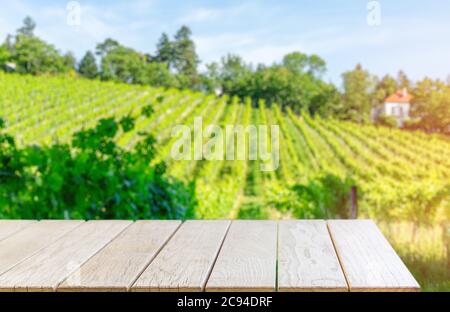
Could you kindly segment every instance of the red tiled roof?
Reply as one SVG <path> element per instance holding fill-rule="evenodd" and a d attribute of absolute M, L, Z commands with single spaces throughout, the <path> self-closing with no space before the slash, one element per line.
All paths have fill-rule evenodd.
<path fill-rule="evenodd" d="M 385 103 L 406 103 L 410 103 L 412 96 L 407 93 L 409 92 L 405 89 L 401 90 L 399 90 L 394 94 L 385 99 Z"/>

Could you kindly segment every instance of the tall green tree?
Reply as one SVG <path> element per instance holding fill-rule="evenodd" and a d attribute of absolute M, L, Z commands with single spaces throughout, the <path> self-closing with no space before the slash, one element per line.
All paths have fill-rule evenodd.
<path fill-rule="evenodd" d="M 13 42 L 12 37 L 8 36 L 6 46 L 10 54 L 8 61 L 16 64 L 17 72 L 22 73 L 34 74 L 51 73 L 64 73 L 70 70 L 73 64 L 73 59 L 70 55 L 62 56 L 58 50 L 52 45 L 47 43 L 33 34 L 37 24 L 28 16 L 24 21 L 23 26 L 18 29 L 14 40 Z"/>
<path fill-rule="evenodd" d="M 206 67 L 206 71 L 202 76 L 202 84 L 206 92 L 210 93 L 214 93 L 218 94 L 222 93 L 222 89 L 220 77 L 220 65 L 216 62 L 212 62 L 214 63 L 207 64 Z"/>
<path fill-rule="evenodd" d="M 113 49 L 109 49 L 102 59 L 101 64 L 101 77 L 105 80 L 112 80 L 120 82 L 143 84 L 145 80 L 145 73 L 146 59 L 145 55 L 141 54 L 130 48 L 119 45 Z"/>
<path fill-rule="evenodd" d="M 385 75 L 381 80 L 377 81 L 375 89 L 373 93 L 373 103 L 374 107 L 379 107 L 383 104 L 385 99 L 389 96 L 393 94 L 397 91 L 399 87 L 397 82 L 393 77 L 389 75 Z"/>
<path fill-rule="evenodd" d="M 371 103 L 372 103 L 370 95 L 373 91 L 374 83 L 373 79 L 368 71 L 364 70 L 359 63 L 354 70 L 346 72 L 342 75 L 344 91 L 343 98 L 343 110 L 340 114 L 342 118 L 360 123 L 364 123 L 370 121 Z"/>
<path fill-rule="evenodd" d="M 88 51 L 82 59 L 79 64 L 78 68 L 78 72 L 83 76 L 87 78 L 92 79 L 96 78 L 98 74 L 98 69 L 96 61 L 94 54 L 90 51 Z"/>
<path fill-rule="evenodd" d="M 175 56 L 174 58 L 175 62 L 174 66 L 177 71 L 179 75 L 183 76 L 185 77 L 180 77 L 183 84 L 189 84 L 184 87 L 193 87 L 198 81 L 198 74 L 197 67 L 199 63 L 199 58 L 196 52 L 195 44 L 191 37 L 192 33 L 190 29 L 186 26 L 182 26 L 175 35 L 174 48 L 174 52 Z"/>
<path fill-rule="evenodd" d="M 13 35 L 9 34 L 8 34 L 5 40 L 4 44 L 7 49 L 11 52 L 13 48 L 14 40 Z"/>
<path fill-rule="evenodd" d="M 63 55 L 63 66 L 68 70 L 75 70 L 77 61 L 76 58 L 72 52 L 67 52 L 67 53 Z"/>
<path fill-rule="evenodd" d="M 325 73 L 326 69 L 326 64 L 324 60 L 317 55 L 313 55 L 309 56 L 303 53 L 299 52 L 294 52 L 284 56 L 282 64 L 291 71 L 297 74 L 303 74 L 307 73 L 315 77 L 321 77 Z"/>
<path fill-rule="evenodd" d="M 221 61 L 220 78 L 223 92 L 232 96 L 238 96 L 242 98 L 252 96 L 251 91 L 251 87 L 252 71 L 250 66 L 245 63 L 243 59 L 239 55 L 230 55 L 225 56 Z"/>
<path fill-rule="evenodd" d="M 315 54 L 309 56 L 308 65 L 308 73 L 316 78 L 320 78 L 326 71 L 326 63 L 322 58 Z"/>
<path fill-rule="evenodd" d="M 154 58 L 156 62 L 163 63 L 167 64 L 168 68 L 173 68 L 175 64 L 175 53 L 173 44 L 166 33 L 163 33 L 157 45 L 157 49 L 155 58 Z"/>
<path fill-rule="evenodd" d="M 291 71 L 297 73 L 304 73 L 308 63 L 308 57 L 306 54 L 299 52 L 292 52 L 294 53 L 287 54 L 283 59 L 283 65 Z"/>
<path fill-rule="evenodd" d="M 31 36 L 18 35 L 15 42 L 11 59 L 17 66 L 17 71 L 20 73 L 39 74 L 46 73 L 59 73 L 68 71 L 63 57 L 59 53 L 53 45 L 48 44 L 37 37 Z"/>
<path fill-rule="evenodd" d="M 237 96 L 242 99 L 251 98 L 254 104 L 261 100 L 270 105 L 275 103 L 283 108 L 290 107 L 296 112 L 307 111 L 313 114 L 324 114 L 330 110 L 327 106 L 340 106 L 339 93 L 333 86 L 322 81 L 321 77 L 326 70 L 326 64 L 321 58 L 315 55 L 307 55 L 300 52 L 289 53 L 284 57 L 282 63 L 269 66 L 261 64 L 255 69 L 250 65 L 246 64 L 242 58 L 236 55 L 228 55 L 222 59 L 220 66 L 214 63 L 208 66 L 208 79 L 219 80 L 212 85 L 219 85 L 223 92 L 231 96 Z"/>
<path fill-rule="evenodd" d="M 169 88 L 178 87 L 176 79 L 170 71 L 165 63 L 152 62 L 145 65 L 143 73 L 142 72 L 143 78 L 142 83 L 156 87 L 162 87 Z"/>
<path fill-rule="evenodd" d="M 116 49 L 120 46 L 119 42 L 113 39 L 109 38 L 107 38 L 104 42 L 100 43 L 96 46 L 96 54 L 101 57 L 105 57 L 107 54 Z"/>
<path fill-rule="evenodd" d="M 439 80 L 434 80 L 426 78 L 421 81 L 417 82 L 416 87 L 414 88 L 412 104 L 412 113 L 413 117 L 419 118 L 419 127 L 428 132 L 437 132 L 450 134 L 450 86 Z"/>
<path fill-rule="evenodd" d="M 0 44 L 0 70 L 4 69 L 5 65 L 10 59 L 11 55 L 8 48 L 7 48 L 6 44 L 2 44 L 1 46 Z"/>
<path fill-rule="evenodd" d="M 166 63 L 156 61 L 156 58 L 152 58 L 149 54 L 141 53 L 131 48 L 121 45 L 118 41 L 111 39 L 106 39 L 104 42 L 97 45 L 97 55 L 101 55 L 100 77 L 104 80 L 112 80 L 120 82 L 142 84 L 160 87 L 186 87 L 179 85 L 179 81 L 177 81 L 170 71 Z M 92 56 L 89 56 L 90 61 L 85 60 L 92 65 L 88 66 L 93 70 L 92 61 Z"/>
<path fill-rule="evenodd" d="M 320 81 L 317 81 L 316 84 L 317 89 L 312 98 L 309 105 L 308 110 L 311 115 L 318 115 L 324 117 L 334 117 L 339 116 L 339 114 L 343 109 L 343 104 L 341 94 L 333 84 Z"/>
<path fill-rule="evenodd" d="M 22 35 L 27 37 L 31 37 L 34 36 L 34 31 L 36 27 L 36 23 L 35 22 L 31 17 L 27 16 L 24 20 L 23 22 L 23 26 L 18 29 L 17 31 L 18 35 Z"/>
<path fill-rule="evenodd" d="M 405 88 L 408 90 L 410 90 L 412 86 L 411 80 L 408 77 L 404 71 L 400 70 L 398 73 L 397 77 L 397 81 L 398 87 L 402 89 Z"/>

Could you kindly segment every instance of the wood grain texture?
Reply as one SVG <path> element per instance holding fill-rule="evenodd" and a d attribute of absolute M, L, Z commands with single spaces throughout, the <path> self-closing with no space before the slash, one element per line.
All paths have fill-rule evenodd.
<path fill-rule="evenodd" d="M 277 243 L 277 223 L 272 221 L 233 221 L 206 286 L 206 291 L 275 291 L 276 275 Z"/>
<path fill-rule="evenodd" d="M 10 236 L 36 221 L 18 220 L 0 220 L 0 241 Z"/>
<path fill-rule="evenodd" d="M 20 262 L 33 255 L 43 248 L 48 246 L 60 238 L 64 235 L 83 223 L 82 221 L 43 221 L 39 222 L 35 222 L 27 226 L 15 234 L 1 241 L 0 242 L 0 275 L 4 273 Z"/>
<path fill-rule="evenodd" d="M 229 221 L 186 221 L 179 229 L 154 260 L 143 273 L 132 287 L 132 291 L 202 291 L 221 246 L 225 235 L 230 223 Z"/>
<path fill-rule="evenodd" d="M 349 291 L 419 291 L 420 287 L 393 249 L 373 222 L 360 220 L 338 221 L 329 221 L 264 221 L 189 221 L 181 225 L 179 221 L 141 221 L 134 223 L 127 221 L 0 221 L 0 284 L 0 291 L 54 291 L 59 287 L 64 291 L 275 291 L 277 282 L 279 291 L 346 291 L 348 286 Z M 276 280 L 278 255 L 278 281 Z"/>
<path fill-rule="evenodd" d="M 337 220 L 328 222 L 329 230 L 351 291 L 416 291 L 420 290 L 420 286 L 409 271 L 375 224 L 371 221 L 365 220 Z"/>
<path fill-rule="evenodd" d="M 17 265 L 7 272 L 0 276 L 0 291 L 54 291 L 60 283 L 126 228 L 132 223 L 128 221 L 90 221 L 76 228 L 54 243 L 43 249 L 31 257 Z"/>
<path fill-rule="evenodd" d="M 138 221 L 129 227 L 109 244 L 69 277 L 58 289 L 58 291 L 128 291 L 131 286 L 157 254 L 180 225 L 181 221 Z"/>
<path fill-rule="evenodd" d="M 332 242 L 325 221 L 280 221 L 279 225 L 278 248 L 278 291 L 289 292 L 318 291 L 348 291 L 348 287 Z"/>

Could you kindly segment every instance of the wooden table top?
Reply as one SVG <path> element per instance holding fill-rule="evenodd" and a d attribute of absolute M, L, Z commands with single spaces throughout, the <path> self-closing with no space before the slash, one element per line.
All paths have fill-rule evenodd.
<path fill-rule="evenodd" d="M 266 291 L 297 292 L 320 291 L 420 291 L 420 286 L 373 222 L 368 220 L 298 221 L 184 221 L 10 221 L 0 221 L 0 291 L 193 291 Z"/>

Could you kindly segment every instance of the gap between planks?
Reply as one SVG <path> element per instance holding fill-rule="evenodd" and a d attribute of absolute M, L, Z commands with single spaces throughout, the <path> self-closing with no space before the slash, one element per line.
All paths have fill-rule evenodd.
<path fill-rule="evenodd" d="M 32 224 L 38 222 L 34 220 L 0 220 L 0 241 L 4 240 L 15 234 L 19 232 L 23 229 Z"/>
<path fill-rule="evenodd" d="M 365 292 L 372 292 L 387 291 L 391 292 L 420 291 L 420 286 L 404 263 L 373 221 L 369 220 L 329 220 L 328 225 L 329 231 L 345 274 L 350 291 Z"/>
<path fill-rule="evenodd" d="M 335 251 L 325 220 L 310 220 L 306 221 L 298 220 L 296 221 L 280 221 L 279 225 L 278 246 L 279 244 L 278 259 L 278 291 L 283 292 L 312 292 L 316 291 L 339 292 L 348 292 L 348 285 L 344 277 L 344 274 Z"/>
<path fill-rule="evenodd" d="M 221 252 L 218 257 L 215 265 L 206 286 L 206 292 L 227 291 L 275 291 L 276 267 L 277 221 L 263 221 L 239 220 L 232 223 Z"/>
<path fill-rule="evenodd" d="M 157 258 L 160 253 L 167 244 L 174 236 L 178 231 L 180 229 L 184 222 L 182 220 L 175 230 L 162 245 L 152 258 L 151 258 L 145 266 L 133 280 L 127 288 L 127 292 L 130 292 L 133 286 L 139 278 L 145 271 L 148 267 L 153 261 L 153 260 Z"/>
<path fill-rule="evenodd" d="M 203 284 L 202 285 L 202 292 L 205 292 L 206 286 L 209 279 L 214 268 L 220 253 L 223 247 L 225 240 L 228 235 L 232 222 L 230 221 L 226 230 L 224 237 L 223 237 L 220 245 L 215 255 L 214 261 L 213 262 L 207 274 L 207 276 Z"/>
<path fill-rule="evenodd" d="M 341 257 L 336 247 L 336 244 L 333 238 L 332 234 L 330 230 L 329 222 L 327 220 L 326 225 L 326 227 L 334 250 L 338 260 L 339 264 L 344 276 L 347 287 L 347 291 L 350 292 L 350 285 L 345 268 L 342 261 Z"/>
<path fill-rule="evenodd" d="M 83 264 L 80 268 L 59 285 L 57 292 L 88 292 L 92 291 L 101 292 L 128 292 L 133 285 L 168 242 L 178 230 L 183 222 L 179 221 L 173 221 L 142 220 L 133 223 L 94 256 Z M 97 271 L 94 270 L 102 263 L 106 264 Z M 124 253 L 114 253 L 118 251 L 123 247 Z M 109 272 L 115 272 L 115 277 L 111 277 Z M 152 237 L 148 241 L 144 238 L 148 235 Z M 80 278 L 85 275 L 89 277 L 85 279 Z M 95 278 L 91 275 L 95 271 Z"/>
<path fill-rule="evenodd" d="M 214 265 L 230 225 L 230 221 L 216 220 L 208 221 L 186 221 L 172 238 L 165 246 L 158 255 L 141 275 L 132 287 L 130 291 L 152 291 L 190 291 L 201 292 L 210 274 L 211 269 Z"/>
<path fill-rule="evenodd" d="M 106 243 L 90 256 L 77 266 L 77 267 L 73 268 L 72 272 L 68 273 L 66 277 L 61 280 L 53 289 L 54 293 L 58 290 L 59 286 L 63 284 L 69 277 L 82 267 L 82 266 L 99 253 L 107 246 L 118 237 L 123 233 L 131 226 L 134 224 L 134 221 L 129 221 L 131 222 L 127 225 L 115 235 L 110 238 Z M 95 222 L 95 220 L 91 221 L 88 221 L 85 223 L 90 222 Z"/>
<path fill-rule="evenodd" d="M 21 292 L 34 291 L 43 292 L 56 291 L 60 283 L 64 280 L 78 268 L 103 248 L 133 222 L 127 221 L 91 221 L 83 223 L 78 227 L 67 233 L 60 239 L 50 244 L 42 249 L 37 253 L 18 264 L 6 273 L 0 276 L 0 291 L 17 291 Z M 77 241 L 77 234 L 84 236 L 88 235 L 86 231 L 96 235 L 90 241 L 87 249 L 79 249 L 66 245 Z M 72 268 L 68 266 L 72 260 L 67 260 L 63 259 L 70 254 L 79 256 L 78 263 Z M 51 263 L 57 265 L 52 273 Z M 81 241 L 77 246 L 83 245 Z M 110 232 L 107 234 L 101 230 Z"/>
<path fill-rule="evenodd" d="M 0 248 L 3 252 L 5 248 L 12 251 L 7 253 L 6 257 L 0 259 L 0 276 L 13 269 L 13 268 L 52 244 L 57 242 L 72 231 L 83 224 L 86 221 L 76 221 L 40 220 L 42 221 L 33 222 L 7 238 L 0 242 Z M 42 236 L 38 236 L 41 238 L 39 242 L 31 246 L 26 246 L 33 243 L 29 238 L 39 234 L 46 236 L 42 242 Z M 56 237 L 51 236 L 56 235 Z"/>

